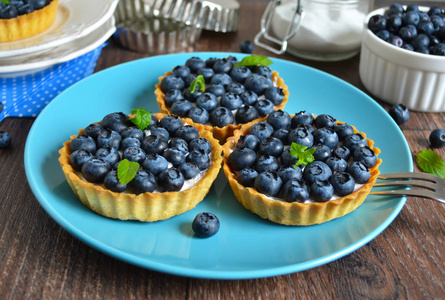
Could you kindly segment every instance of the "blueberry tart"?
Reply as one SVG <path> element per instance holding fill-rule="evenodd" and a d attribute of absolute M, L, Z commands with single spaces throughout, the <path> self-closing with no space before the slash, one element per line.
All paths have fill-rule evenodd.
<path fill-rule="evenodd" d="M 45 0 L 23 1 L 9 0 L 8 3 L 0 2 L 0 43 L 17 41 L 31 37 L 43 32 L 49 28 L 54 22 L 58 6 L 58 0 Z"/>
<path fill-rule="evenodd" d="M 263 120 L 274 110 L 283 109 L 287 102 L 289 94 L 288 89 L 283 80 L 276 71 L 272 71 L 269 66 L 272 62 L 267 57 L 251 55 L 246 57 L 239 61 L 234 57 L 202 59 L 198 57 L 191 57 L 182 65 L 178 65 L 159 78 L 155 92 L 160 111 L 167 114 L 174 114 L 188 119 L 197 124 L 201 124 L 209 131 L 223 144 L 230 135 L 243 124 L 256 120 Z"/>
<path fill-rule="evenodd" d="M 323 223 L 350 213 L 362 204 L 373 186 L 379 173 L 378 168 L 382 161 L 377 157 L 380 152 L 379 148 L 374 147 L 374 142 L 362 132 L 358 132 L 354 126 L 335 120 L 332 116 L 325 114 L 317 116 L 304 111 L 291 115 L 284 111 L 278 110 L 269 115 L 265 121 L 255 121 L 242 125 L 223 146 L 223 170 L 238 201 L 247 209 L 264 218 L 280 224 L 291 225 L 310 225 Z"/>
<path fill-rule="evenodd" d="M 192 209 L 206 196 L 221 167 L 222 161 L 222 147 L 211 133 L 198 128 L 174 116 L 157 113 L 151 114 L 139 108 L 134 114 L 112 113 L 104 117 L 101 122 L 92 124 L 80 130 L 78 135 L 71 136 L 70 140 L 65 142 L 59 152 L 59 161 L 68 182 L 74 193 L 86 207 L 103 216 L 123 220 L 155 221 L 167 219 Z"/>

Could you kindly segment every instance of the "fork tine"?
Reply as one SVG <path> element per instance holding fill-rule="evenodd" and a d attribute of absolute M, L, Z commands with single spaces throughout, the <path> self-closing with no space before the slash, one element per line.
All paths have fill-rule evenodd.
<path fill-rule="evenodd" d="M 428 173 L 412 172 L 400 172 L 398 173 L 394 173 L 382 174 L 377 177 L 380 179 L 384 179 L 382 180 L 391 179 L 407 179 L 409 178 L 414 179 L 427 180 L 431 181 L 436 182 L 439 180 L 443 180 L 439 177 Z"/>
<path fill-rule="evenodd" d="M 416 180 L 403 180 L 399 181 L 381 182 L 374 184 L 374 187 L 385 186 L 397 186 L 406 185 L 422 187 L 427 188 L 434 190 L 436 189 L 436 184 L 428 181 Z"/>
<path fill-rule="evenodd" d="M 445 203 L 445 197 L 441 197 L 439 198 L 436 194 L 429 191 L 421 190 L 392 190 L 388 191 L 380 191 L 372 192 L 369 194 L 378 195 L 391 195 L 408 196 L 423 197 L 433 199 L 438 201 L 442 203 Z"/>

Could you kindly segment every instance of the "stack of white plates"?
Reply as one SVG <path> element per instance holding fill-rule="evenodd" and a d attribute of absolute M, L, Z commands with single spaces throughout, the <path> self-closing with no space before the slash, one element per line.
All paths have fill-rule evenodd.
<path fill-rule="evenodd" d="M 115 22 L 113 14 L 119 0 L 59 0 L 59 5 L 54 24 L 47 30 L 40 34 L 30 38 L 13 42 L 5 43 L 0 43 L 0 77 L 10 77 L 21 76 L 51 67 L 51 66 L 71 60 L 89 52 L 101 45 L 116 31 Z"/>

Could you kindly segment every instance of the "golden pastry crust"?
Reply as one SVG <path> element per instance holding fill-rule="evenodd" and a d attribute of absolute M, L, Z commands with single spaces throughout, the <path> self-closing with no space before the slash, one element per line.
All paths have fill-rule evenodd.
<path fill-rule="evenodd" d="M 230 124 L 224 127 L 218 127 L 210 125 L 203 125 L 206 130 L 212 132 L 213 136 L 220 141 L 221 145 L 225 143 L 228 137 L 232 136 L 234 131 L 240 128 L 244 124 Z M 164 76 L 159 77 L 159 81 L 156 85 L 155 95 L 161 112 L 167 114 L 171 114 L 171 110 L 166 104 L 164 99 L 165 95 L 161 88 L 160 89 L 161 82 L 164 77 L 172 74 L 172 71 L 167 71 Z M 275 110 L 283 110 L 289 98 L 289 93 L 288 88 L 283 79 L 279 75 L 278 71 L 272 71 L 272 81 L 276 82 L 277 86 L 283 90 L 284 95 L 284 99 L 280 105 L 275 106 Z M 266 120 L 267 116 L 265 117 L 261 117 L 256 121 L 262 121 Z M 190 119 L 186 118 L 190 122 L 194 122 Z"/>
<path fill-rule="evenodd" d="M 223 169 L 226 177 L 238 201 L 247 209 L 260 216 L 265 219 L 268 219 L 276 223 L 287 225 L 311 225 L 323 223 L 345 215 L 353 211 L 361 205 L 371 190 L 380 172 L 378 168 L 382 161 L 378 158 L 374 167 L 370 168 L 371 178 L 364 185 L 352 193 L 348 195 L 338 199 L 325 202 L 310 203 L 288 202 L 271 199 L 252 188 L 243 186 L 237 181 L 236 176 L 229 167 L 228 158 L 235 146 L 241 135 L 248 134 L 250 127 L 258 121 L 254 121 L 244 125 L 238 130 L 234 131 L 234 136 L 229 138 L 223 146 Z M 365 134 L 360 132 L 366 139 L 370 148 L 378 155 L 381 152 L 379 148 L 374 147 L 374 141 L 367 138 Z M 359 133 L 356 128 L 352 126 L 355 133 Z M 338 124 L 344 123 L 337 121 Z"/>
<path fill-rule="evenodd" d="M 53 0 L 48 5 L 38 10 L 36 10 L 31 13 L 25 15 L 21 15 L 16 18 L 6 19 L 0 19 L 0 43 L 11 42 L 28 38 L 36 35 L 48 29 L 54 22 L 58 6 L 58 0 Z"/>
<path fill-rule="evenodd" d="M 63 171 L 70 186 L 75 194 L 84 205 L 98 214 L 108 217 L 123 220 L 155 221 L 167 219 L 179 214 L 183 213 L 195 207 L 198 203 L 202 201 L 207 194 L 221 167 L 222 159 L 222 147 L 215 138 L 210 133 L 199 128 L 200 136 L 209 140 L 213 148 L 211 156 L 212 164 L 206 172 L 201 180 L 193 187 L 184 191 L 174 192 L 134 194 L 128 193 L 117 193 L 107 189 L 99 185 L 88 182 L 80 178 L 70 163 L 70 141 L 66 141 L 63 146 L 59 151 L 60 156 L 59 161 Z M 155 113 L 154 115 L 159 119 L 166 115 Z M 71 140 L 77 136 L 71 136 Z M 81 134 L 83 130 L 78 131 Z"/>

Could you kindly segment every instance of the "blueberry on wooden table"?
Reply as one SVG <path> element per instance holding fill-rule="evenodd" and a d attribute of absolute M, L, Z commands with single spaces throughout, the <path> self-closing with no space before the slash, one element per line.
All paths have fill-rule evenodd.
<path fill-rule="evenodd" d="M 198 237 L 204 238 L 208 238 L 215 235 L 219 230 L 220 228 L 220 222 L 218 218 L 213 214 L 209 212 L 203 212 L 198 214 L 195 218 L 192 223 L 192 228 L 195 233 Z"/>
<path fill-rule="evenodd" d="M 241 43 L 240 48 L 241 52 L 244 53 L 251 54 L 253 52 L 254 46 L 252 42 L 248 41 L 245 41 Z"/>
<path fill-rule="evenodd" d="M 444 147 L 445 145 L 445 130 L 443 129 L 436 129 L 432 131 L 429 137 L 429 140 L 432 148 L 433 147 L 437 148 Z"/>
<path fill-rule="evenodd" d="M 397 124 L 400 125 L 404 123 L 410 118 L 410 114 L 408 108 L 402 104 L 398 104 L 393 106 L 389 109 L 389 112 L 390 116 L 394 119 Z"/>
<path fill-rule="evenodd" d="M 11 143 L 11 137 L 9 133 L 7 132 L 0 131 L 0 149 L 4 149 L 10 147 Z"/>

